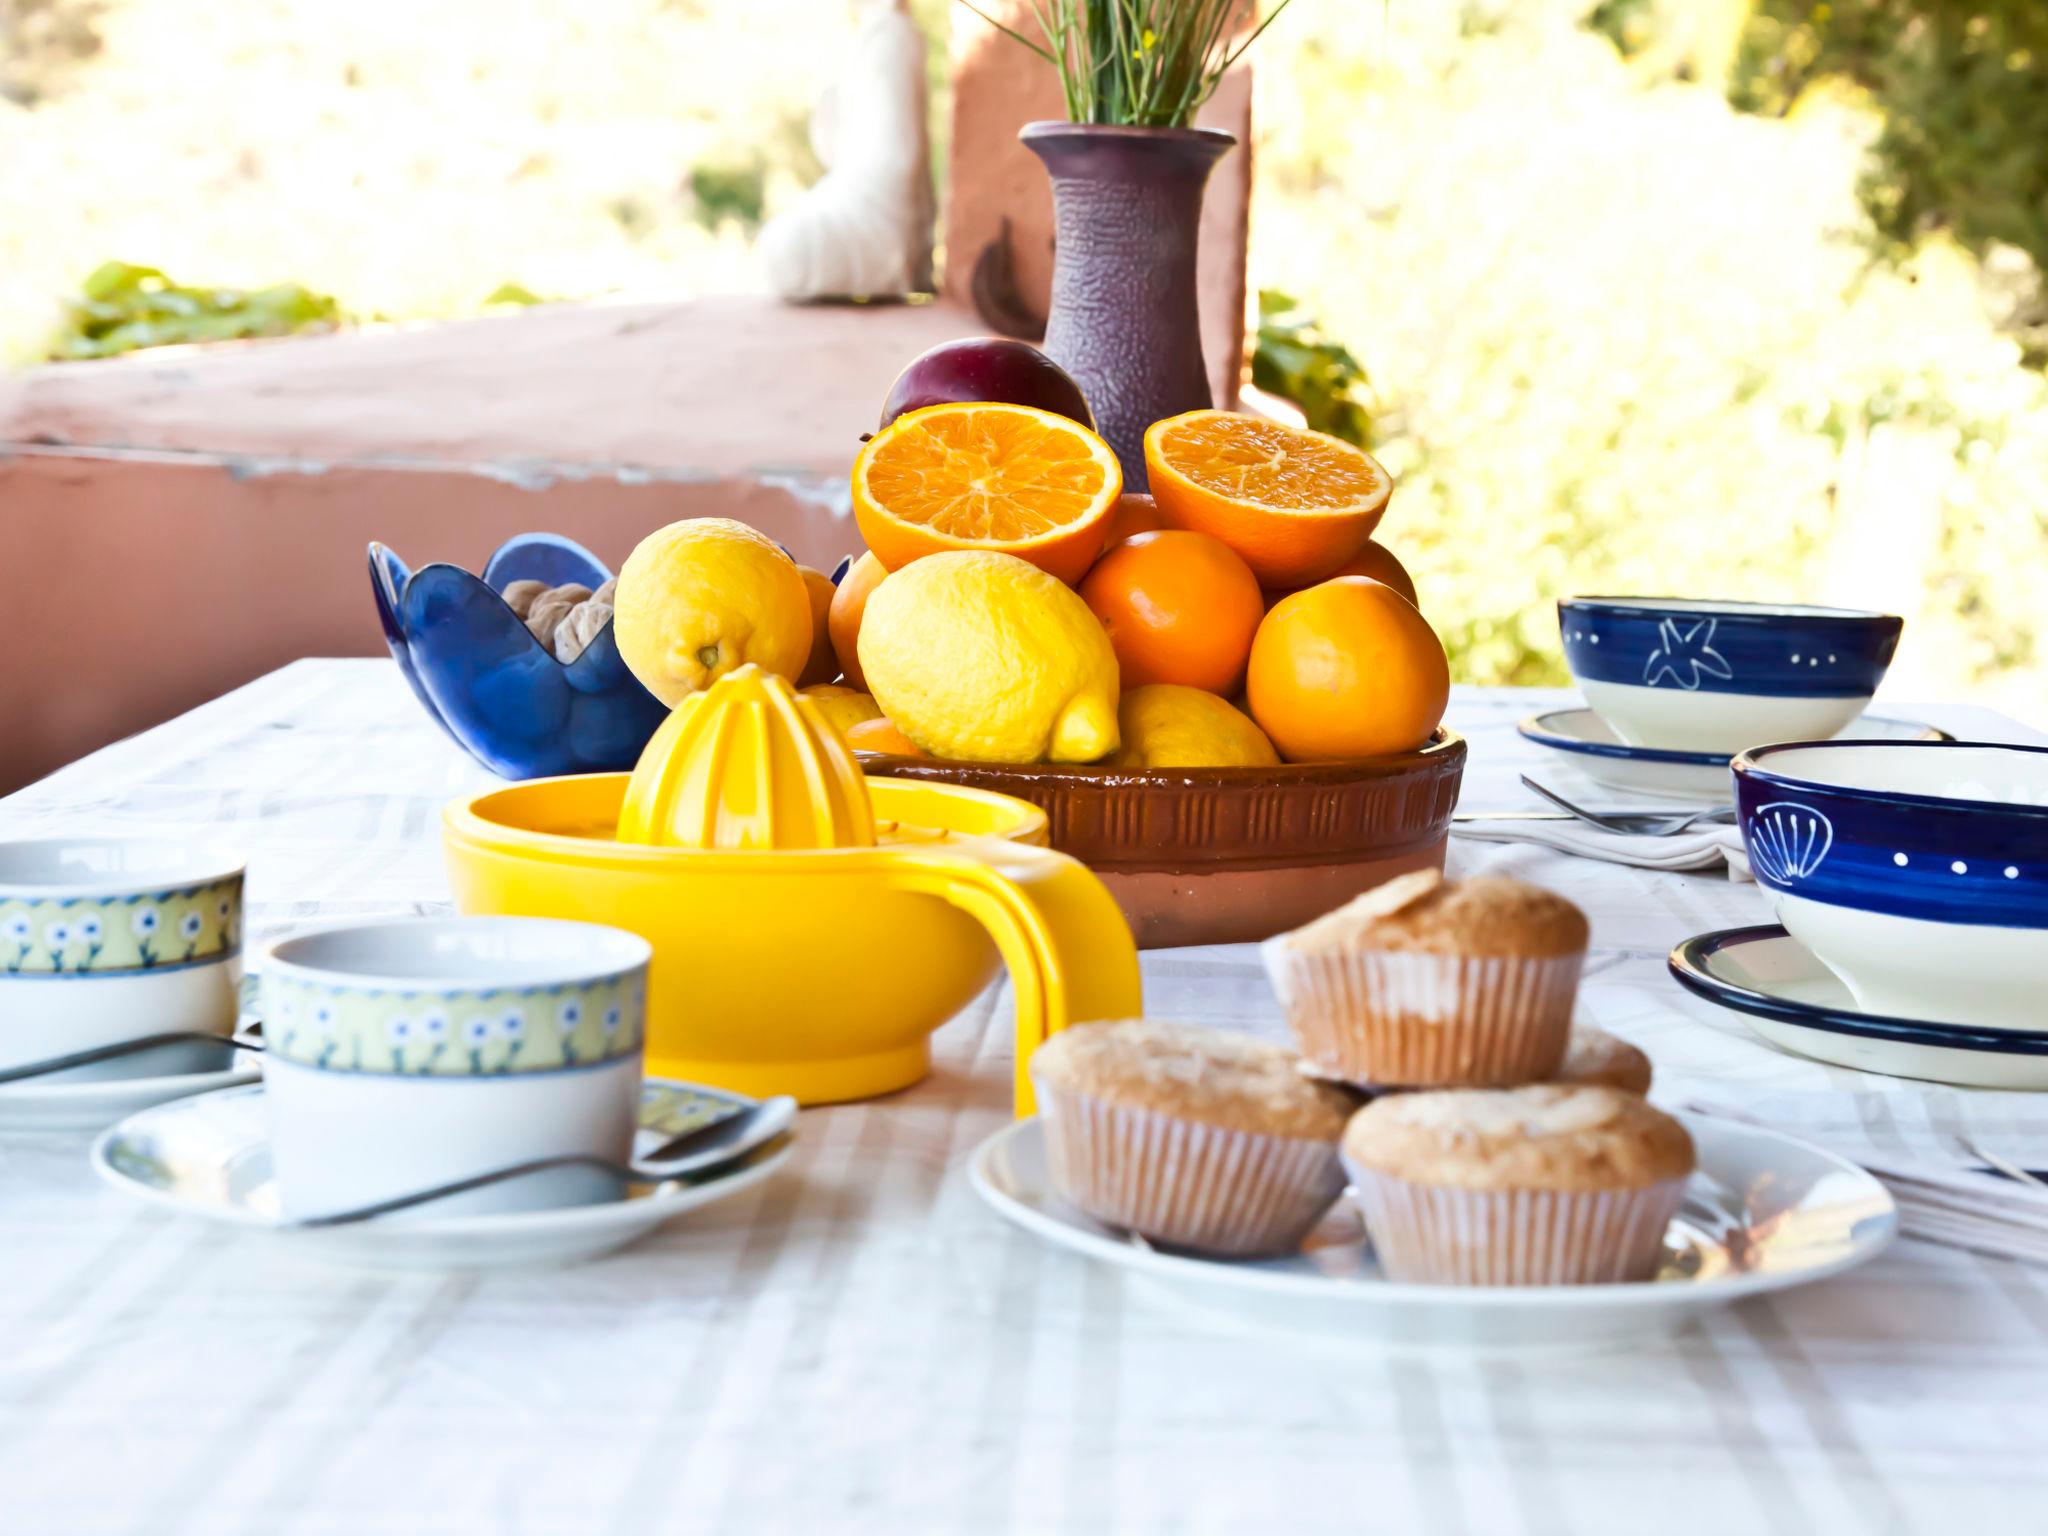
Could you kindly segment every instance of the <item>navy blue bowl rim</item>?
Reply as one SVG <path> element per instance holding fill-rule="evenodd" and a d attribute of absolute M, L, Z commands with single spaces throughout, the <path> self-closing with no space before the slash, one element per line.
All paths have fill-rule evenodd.
<path fill-rule="evenodd" d="M 1632 761 L 1669 763 L 1708 767 L 1728 766 L 1734 755 L 1669 749 L 1639 748 L 1622 743 L 1590 742 L 1562 735 L 1544 723 L 1565 714 L 1598 714 L 1586 705 L 1541 712 L 1522 719 L 1516 731 L 1527 740 L 1561 751 Z M 1777 744 L 1787 746 L 1820 745 L 1881 745 L 1883 741 L 1860 740 L 1843 742 Z M 1921 728 L 1938 732 L 1938 737 L 1923 744 L 1953 743 L 1952 737 L 1929 724 Z M 1903 725 L 1921 725 L 1917 722 L 1883 716 L 1871 717 Z"/>
<path fill-rule="evenodd" d="M 1748 943 L 1791 937 L 1781 924 L 1764 924 L 1710 932 L 1685 940 L 1670 951 L 1666 965 L 1681 986 L 1710 1002 L 1739 1011 L 1828 1032 L 1908 1044 L 2013 1055 L 2048 1056 L 2048 1036 L 1918 1022 L 1783 999 L 1713 976 L 1706 964 L 1718 952 Z"/>
<path fill-rule="evenodd" d="M 1579 607 L 1648 618 L 1661 618 L 1679 612 L 1749 624 L 1777 621 L 1851 625 L 1865 625 L 1875 621 L 1904 625 L 1902 617 L 1880 611 L 1772 601 L 1643 595 L 1586 595 L 1557 599 L 1559 611 Z"/>
<path fill-rule="evenodd" d="M 1841 740 L 1778 743 L 1747 749 L 1736 755 L 1730 764 L 1739 784 L 1746 779 L 1778 789 L 1843 798 L 1869 804 L 1953 812 L 1960 811 L 2048 821 L 2048 805 L 1969 799 L 1844 786 L 1771 771 L 1759 765 L 1759 759 L 1785 751 L 1855 747 L 1878 749 L 1970 749 L 2024 753 L 2048 758 L 2048 746 L 2012 743 L 1961 741 L 1952 738 L 1939 741 L 1895 741 Z"/>

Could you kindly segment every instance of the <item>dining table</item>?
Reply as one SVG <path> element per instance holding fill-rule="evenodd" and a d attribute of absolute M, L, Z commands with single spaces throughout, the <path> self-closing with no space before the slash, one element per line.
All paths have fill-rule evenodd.
<path fill-rule="evenodd" d="M 125 1198 L 93 1174 L 87 1132 L 0 1134 L 0 1531 L 9 1536 L 468 1536 L 659 1536 L 663 1533 L 1412 1532 L 1427 1536 L 1639 1536 L 2048 1530 L 2048 1268 L 1905 1236 L 1853 1273 L 1714 1311 L 1668 1337 L 1601 1352 L 1396 1345 L 1263 1327 L 1161 1305 L 1114 1269 L 1045 1243 L 991 1211 L 964 1176 L 972 1152 L 1011 1120 L 1010 989 L 1000 979 L 934 1036 L 931 1075 L 894 1096 L 803 1111 L 783 1170 L 608 1257 L 570 1267 L 403 1273 L 324 1268 L 262 1233 L 226 1230 Z M 284 667 L 0 800 L 0 836 L 203 837 L 246 853 L 248 949 L 316 921 L 452 910 L 439 836 L 442 806 L 494 782 L 437 729 L 389 661 L 310 659 Z M 2048 1126 L 2047 1095 L 1995 1094 L 1870 1075 L 1785 1054 L 1671 980 L 1666 954 L 1691 934 L 1770 919 L 1765 894 L 1721 869 L 1662 872 L 1454 836 L 1449 873 L 1506 872 L 1561 892 L 1589 913 L 1593 933 L 1578 1017 L 1647 1051 L 1660 1101 L 1720 1107 L 1828 1143 L 1910 1150 L 1960 1115 L 2025 1136 Z M 1574 700 L 1563 690 L 1456 688 L 1446 723 L 1469 742 L 1461 810 L 1540 809 L 1517 779 L 1530 772 L 1575 799 L 1601 794 L 1516 734 L 1518 719 Z M 1283 1034 L 1255 945 L 1153 950 L 1140 957 L 1148 1016 Z M 2042 742 L 2041 733 L 1983 708 L 1885 702 L 1885 709 L 1971 739 Z"/>

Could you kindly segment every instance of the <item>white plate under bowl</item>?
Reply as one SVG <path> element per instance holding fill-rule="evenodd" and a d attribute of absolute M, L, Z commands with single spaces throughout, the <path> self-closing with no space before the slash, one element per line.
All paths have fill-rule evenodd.
<path fill-rule="evenodd" d="M 260 1081 L 260 1058 L 228 1046 L 191 1042 L 164 1045 L 132 1056 L 48 1076 L 0 1084 L 0 1133 L 23 1131 L 97 1131 L 151 1106 L 216 1090 L 243 1086 Z"/>
<path fill-rule="evenodd" d="M 1265 1332 L 1372 1345 L 1534 1350 L 1603 1348 L 1675 1330 L 1700 1314 L 1747 1297 L 1826 1279 L 1871 1259 L 1895 1236 L 1898 1215 L 1891 1197 L 1875 1178 L 1846 1160 L 1778 1132 L 1695 1115 L 1681 1115 L 1700 1157 L 1685 1206 L 1667 1234 L 1665 1265 L 1656 1280 L 1630 1284 L 1536 1287 L 1465 1287 L 1394 1283 L 1381 1276 L 1348 1196 L 1295 1255 L 1256 1261 L 1213 1260 L 1160 1250 L 1080 1214 L 1052 1190 L 1040 1123 L 1034 1118 L 1007 1127 L 979 1146 L 969 1167 L 972 1185 L 1001 1215 L 1054 1243 L 1125 1270 L 1135 1285 L 1182 1308 Z"/>
<path fill-rule="evenodd" d="M 1734 798 L 1728 757 L 1711 753 L 1633 747 L 1622 742 L 1613 729 L 1588 707 L 1546 712 L 1523 719 L 1516 729 L 1523 738 L 1555 754 L 1600 784 L 1642 795 L 1724 803 Z M 1937 727 L 1865 714 L 1842 731 L 1836 740 L 1905 741 L 1938 741 L 1952 739 Z"/>
<path fill-rule="evenodd" d="M 1674 948 L 1668 963 L 1676 979 L 1696 996 L 1742 1014 L 1744 1023 L 1764 1039 L 1784 1049 L 1823 1062 L 1896 1077 L 2002 1090 L 2048 1090 L 2048 1032 L 2017 1031 L 1884 1017 L 1861 1012 L 1845 984 L 1780 925 L 1770 924 L 1705 933 Z"/>
<path fill-rule="evenodd" d="M 91 1149 L 93 1169 L 110 1185 L 149 1204 L 258 1234 L 312 1261 L 379 1270 L 440 1270 L 565 1263 L 595 1257 L 626 1245 L 684 1213 L 743 1192 L 770 1177 L 788 1159 L 791 1143 L 786 1137 L 755 1154 L 738 1169 L 701 1182 L 682 1180 L 633 1186 L 617 1201 L 509 1214 L 435 1217 L 429 1207 L 343 1227 L 308 1229 L 281 1225 L 268 1148 L 268 1114 L 259 1085 L 150 1108 L 105 1131 Z M 648 1079 L 642 1087 L 640 1137 L 643 1147 L 754 1103 L 744 1096 L 672 1080 Z"/>

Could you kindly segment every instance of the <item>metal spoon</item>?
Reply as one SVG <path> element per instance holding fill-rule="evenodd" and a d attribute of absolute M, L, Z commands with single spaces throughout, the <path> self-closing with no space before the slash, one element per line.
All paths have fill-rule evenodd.
<path fill-rule="evenodd" d="M 230 1035 L 197 1031 L 171 1031 L 95 1047 L 0 1071 L 0 1085 L 18 1082 L 122 1057 L 172 1044 L 204 1043 L 234 1047 L 238 1050 L 261 1052 L 264 1048 L 258 1023 L 246 1032 Z"/>
<path fill-rule="evenodd" d="M 1520 781 L 1525 787 L 1579 820 L 1602 830 L 1624 834 L 1658 836 L 1672 835 L 1703 822 L 1724 822 L 1732 820 L 1735 814 L 1734 805 L 1714 807 L 1694 811 L 1594 813 L 1576 805 L 1523 774 Z"/>
<path fill-rule="evenodd" d="M 566 1154 L 536 1159 L 342 1211 L 280 1223 L 284 1227 L 312 1229 L 354 1224 L 541 1171 L 572 1167 L 585 1167 L 607 1172 L 626 1182 L 661 1182 L 682 1177 L 703 1177 L 737 1162 L 790 1129 L 798 1107 L 795 1098 L 777 1095 L 707 1124 L 693 1127 L 626 1165 L 590 1154 Z"/>

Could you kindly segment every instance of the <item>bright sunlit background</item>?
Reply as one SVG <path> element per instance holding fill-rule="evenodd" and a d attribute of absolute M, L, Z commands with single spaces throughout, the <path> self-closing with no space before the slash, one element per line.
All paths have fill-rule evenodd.
<path fill-rule="evenodd" d="M 1466 682 L 1561 681 L 1551 597 L 1572 591 L 1663 591 L 1879 605 L 1909 617 L 1893 691 L 1996 703 L 2037 721 L 2048 712 L 2048 316 L 2038 272 L 2048 214 L 2048 63 L 2029 48 L 2048 28 L 2033 0 L 1966 8 L 1905 0 L 1388 0 L 1297 0 L 1259 44 L 1253 282 L 1291 295 L 1365 367 L 1374 447 L 1400 480 L 1383 536 L 1410 564 Z M 356 319 L 461 316 L 500 302 L 758 288 L 751 233 L 817 171 L 803 134 L 810 101 L 833 65 L 844 7 L 832 0 L 446 0 L 0 0 L 0 357 L 18 365 L 46 354 L 85 275 L 115 257 L 200 283 L 304 285 Z M 917 13 L 942 40 L 946 0 L 918 0 Z M 1925 17 L 1983 12 L 1943 33 Z"/>

